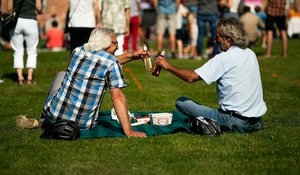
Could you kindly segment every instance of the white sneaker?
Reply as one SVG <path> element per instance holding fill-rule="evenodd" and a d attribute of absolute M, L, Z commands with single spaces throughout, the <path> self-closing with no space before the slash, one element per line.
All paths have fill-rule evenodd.
<path fill-rule="evenodd" d="M 18 127 L 24 129 L 34 129 L 39 127 L 39 121 L 37 119 L 31 118 L 27 118 L 26 116 L 21 115 L 17 116 L 16 121 L 17 128 Z"/>
<path fill-rule="evenodd" d="M 197 60 L 202 60 L 204 58 L 201 56 L 195 56 L 194 59 Z"/>
<path fill-rule="evenodd" d="M 0 79 L 0 84 L 3 83 L 5 83 L 3 82 L 5 81 Z"/>

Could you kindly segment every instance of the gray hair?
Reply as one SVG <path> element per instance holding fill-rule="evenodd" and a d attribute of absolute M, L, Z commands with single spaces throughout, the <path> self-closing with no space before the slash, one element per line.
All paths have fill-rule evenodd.
<path fill-rule="evenodd" d="M 110 29 L 103 28 L 99 29 L 96 29 L 96 27 L 91 33 L 88 42 L 83 45 L 83 46 L 85 50 L 94 51 L 100 51 L 105 49 L 109 47 L 112 41 L 111 36 L 114 35 L 114 30 Z"/>
<path fill-rule="evenodd" d="M 232 45 L 235 46 L 239 47 L 243 49 L 247 48 L 249 42 L 247 37 L 246 32 L 242 23 L 235 18 L 232 17 L 227 19 L 222 19 L 218 20 L 217 25 L 217 27 L 219 31 L 219 35 L 224 38 L 229 38 L 231 42 Z"/>

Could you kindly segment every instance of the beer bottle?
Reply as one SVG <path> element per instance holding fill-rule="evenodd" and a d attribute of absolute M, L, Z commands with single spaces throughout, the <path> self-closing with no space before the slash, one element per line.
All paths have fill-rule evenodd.
<path fill-rule="evenodd" d="M 162 68 L 158 65 L 155 65 L 155 66 L 152 71 L 152 75 L 158 77 L 160 73 L 161 69 Z M 165 49 L 161 52 L 160 56 L 163 57 L 165 56 Z"/>

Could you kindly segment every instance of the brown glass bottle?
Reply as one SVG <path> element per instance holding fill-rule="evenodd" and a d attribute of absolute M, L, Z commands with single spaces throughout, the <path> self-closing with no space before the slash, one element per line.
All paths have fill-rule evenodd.
<path fill-rule="evenodd" d="M 158 77 L 160 73 L 161 69 L 161 67 L 160 66 L 156 64 L 152 71 L 152 75 Z M 162 57 L 166 56 L 165 55 L 165 50 L 163 50 L 160 55 Z"/>

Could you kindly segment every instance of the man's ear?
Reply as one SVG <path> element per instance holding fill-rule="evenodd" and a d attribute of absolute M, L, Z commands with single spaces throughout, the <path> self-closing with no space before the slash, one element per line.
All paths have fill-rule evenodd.
<path fill-rule="evenodd" d="M 232 43 L 231 38 L 226 38 L 226 43 L 230 45 L 231 47 Z"/>
<path fill-rule="evenodd" d="M 109 45 L 108 47 L 103 49 L 105 51 L 107 51 L 110 47 Z"/>

